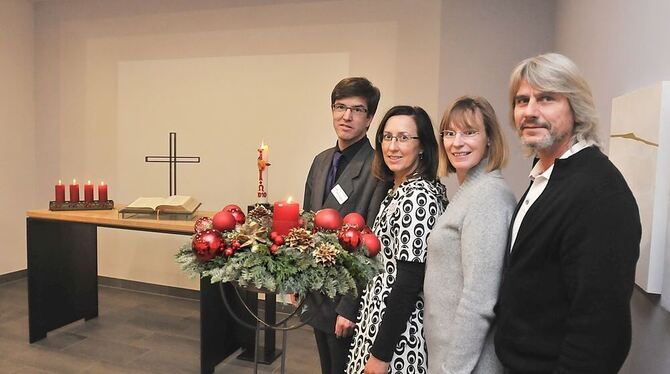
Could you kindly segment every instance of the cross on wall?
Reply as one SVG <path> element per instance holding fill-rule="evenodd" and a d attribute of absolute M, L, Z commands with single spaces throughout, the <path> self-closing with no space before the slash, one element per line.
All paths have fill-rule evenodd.
<path fill-rule="evenodd" d="M 169 154 L 166 156 L 145 156 L 145 162 L 150 163 L 169 163 L 169 196 L 177 195 L 177 164 L 182 163 L 200 163 L 200 156 L 177 156 L 177 151 L 176 132 L 169 132 Z"/>

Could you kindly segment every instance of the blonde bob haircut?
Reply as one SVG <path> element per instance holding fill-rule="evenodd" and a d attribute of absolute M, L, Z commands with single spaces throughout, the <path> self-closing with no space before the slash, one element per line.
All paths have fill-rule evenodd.
<path fill-rule="evenodd" d="M 509 95 L 512 124 L 515 124 L 514 117 L 515 97 L 521 84 L 524 80 L 535 89 L 544 92 L 559 93 L 565 95 L 569 102 L 574 118 L 573 134 L 578 141 L 585 141 L 600 147 L 599 139 L 597 133 L 598 119 L 592 94 L 588 84 L 575 64 L 566 56 L 556 53 L 548 53 L 529 58 L 521 62 L 513 71 L 510 78 Z"/>
<path fill-rule="evenodd" d="M 495 111 L 489 102 L 482 97 L 472 96 L 463 96 L 455 100 L 444 114 L 440 126 L 440 135 L 441 141 L 439 142 L 440 164 L 440 174 L 445 176 L 457 170 L 450 164 L 444 144 L 443 135 L 445 130 L 463 130 L 470 129 L 478 131 L 484 130 L 488 140 L 488 148 L 485 157 L 489 157 L 486 168 L 487 172 L 502 168 L 506 163 L 508 151 L 504 139 Z"/>

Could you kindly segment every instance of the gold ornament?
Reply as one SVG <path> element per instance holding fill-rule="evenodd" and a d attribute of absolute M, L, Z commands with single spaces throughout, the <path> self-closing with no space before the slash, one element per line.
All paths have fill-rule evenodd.
<path fill-rule="evenodd" d="M 305 252 L 314 246 L 311 232 L 303 228 L 292 228 L 289 232 L 285 238 L 286 245 L 291 248 L 295 248 L 300 250 L 301 252 Z"/>
<path fill-rule="evenodd" d="M 331 266 L 335 264 L 337 255 L 339 252 L 337 248 L 333 244 L 327 243 L 321 243 L 315 250 L 312 254 L 315 259 L 316 263 L 321 264 L 325 266 Z"/>
<path fill-rule="evenodd" d="M 240 242 L 242 248 L 253 245 L 259 243 L 267 244 L 267 229 L 255 221 L 249 220 L 244 224 L 240 226 L 237 233 L 231 237 L 231 242 L 236 240 Z"/>

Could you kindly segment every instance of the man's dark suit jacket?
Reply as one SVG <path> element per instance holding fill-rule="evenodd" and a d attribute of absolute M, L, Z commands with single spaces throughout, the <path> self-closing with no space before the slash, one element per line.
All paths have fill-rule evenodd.
<path fill-rule="evenodd" d="M 382 201 L 390 187 L 390 183 L 381 182 L 372 175 L 371 167 L 374 156 L 374 150 L 368 140 L 357 152 L 337 179 L 335 185 L 339 184 L 349 198 L 341 205 L 330 191 L 324 200 L 325 186 L 333 155 L 339 149 L 335 147 L 325 150 L 316 156 L 311 166 L 306 182 L 303 209 L 315 212 L 324 208 L 332 208 L 338 210 L 342 216 L 352 212 L 357 212 L 364 216 L 368 225 L 372 226 Z M 334 334 L 336 315 L 341 315 L 355 323 L 359 307 L 357 298 L 351 296 L 339 297 L 333 300 L 319 295 L 315 295 L 308 301 L 308 309 L 303 315 L 303 319 L 313 316 L 309 323 L 315 328 L 327 333 Z"/>

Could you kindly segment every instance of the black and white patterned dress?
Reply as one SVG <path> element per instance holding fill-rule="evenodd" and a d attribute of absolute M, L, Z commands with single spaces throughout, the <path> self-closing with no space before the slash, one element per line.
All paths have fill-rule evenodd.
<path fill-rule="evenodd" d="M 426 243 L 428 234 L 446 206 L 446 192 L 444 186 L 438 182 L 429 182 L 419 177 L 415 177 L 404 182 L 384 199 L 374 223 L 373 230 L 380 240 L 382 245 L 381 259 L 384 270 L 369 283 L 362 297 L 361 308 L 354 335 L 354 342 L 349 355 L 347 374 L 362 374 L 369 356 L 369 352 L 375 340 L 386 307 L 385 303 L 392 289 L 396 276 L 397 268 L 396 264 L 397 260 L 412 262 L 426 262 Z M 423 330 L 423 294 L 420 294 L 410 318 L 395 348 L 389 369 L 389 373 L 426 373 L 426 347 Z"/>

